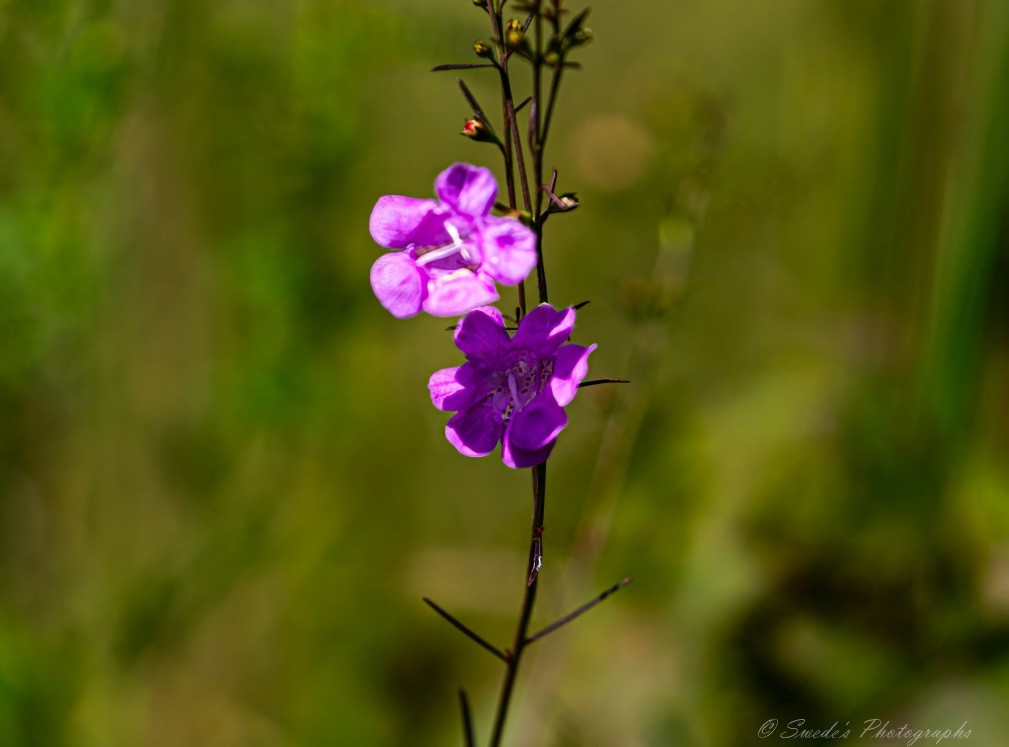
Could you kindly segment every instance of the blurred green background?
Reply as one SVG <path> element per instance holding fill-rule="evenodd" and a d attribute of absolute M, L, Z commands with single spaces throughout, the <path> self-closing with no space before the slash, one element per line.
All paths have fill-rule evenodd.
<path fill-rule="evenodd" d="M 459 456 L 442 437 L 444 418 L 427 400 L 428 373 L 461 360 L 439 319 L 396 321 L 378 306 L 366 279 L 378 251 L 366 230 L 371 206 L 382 193 L 430 196 L 435 173 L 459 159 L 500 168 L 493 149 L 457 136 L 468 111 L 450 73 L 427 73 L 437 63 L 472 60 L 471 43 L 488 36 L 486 19 L 465 0 L 216 0 L 0 0 L 0 744 L 80 747 L 460 744 L 455 688 L 469 688 L 481 737 L 487 735 L 502 668 L 421 604 L 425 594 L 506 646 L 521 596 L 530 505 L 528 473 Z M 554 303 L 594 302 L 579 314 L 578 341 L 599 343 L 591 374 L 633 378 L 632 386 L 583 390 L 550 464 L 546 551 L 536 628 L 627 574 L 635 584 L 531 651 L 507 734 L 512 745 L 752 745 L 764 720 L 805 718 L 811 728 L 875 718 L 918 728 L 972 728 L 971 745 L 1009 744 L 1009 51 L 1009 4 L 998 0 L 712 0 L 597 2 L 590 20 L 597 41 L 578 53 L 585 70 L 566 77 L 547 161 L 584 207 L 547 225 L 547 264 Z M 497 112 L 491 74 L 465 75 L 489 111 Z"/>

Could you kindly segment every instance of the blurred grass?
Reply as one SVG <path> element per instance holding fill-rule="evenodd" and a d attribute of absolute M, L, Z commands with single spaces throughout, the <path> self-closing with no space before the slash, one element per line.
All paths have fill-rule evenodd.
<path fill-rule="evenodd" d="M 468 2 L 150 2 L 4 0 L 0 19 L 0 744 L 16 746 L 458 744 L 455 687 L 468 686 L 485 734 L 500 671 L 419 603 L 425 594 L 504 643 L 520 593 L 529 480 L 494 461 L 461 459 L 442 438 L 443 417 L 427 403 L 425 377 L 456 359 L 440 320 L 393 321 L 373 300 L 365 278 L 375 255 L 366 217 L 379 194 L 429 195 L 434 174 L 456 159 L 498 166 L 492 152 L 455 136 L 467 112 L 450 76 L 426 72 L 435 63 L 466 60 L 485 24 Z M 551 158 L 584 207 L 548 226 L 548 269 L 555 303 L 594 302 L 580 314 L 578 340 L 600 342 L 592 371 L 635 380 L 629 388 L 582 392 L 551 465 L 542 623 L 626 574 L 636 584 L 535 650 L 509 734 L 517 745 L 749 745 L 766 718 L 805 718 L 812 726 L 877 718 L 924 728 L 971 726 L 973 745 L 1002 745 L 1009 694 L 1009 310 L 1006 305 L 1009 180 L 1009 7 L 997 0 L 716 2 L 596 6 L 583 71 L 566 77 Z M 493 80 L 470 75 L 473 89 L 492 112 Z"/>

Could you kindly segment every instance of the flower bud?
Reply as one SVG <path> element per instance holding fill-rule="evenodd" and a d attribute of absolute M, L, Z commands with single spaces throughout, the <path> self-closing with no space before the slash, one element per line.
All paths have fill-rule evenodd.
<path fill-rule="evenodd" d="M 564 49 L 570 49 L 584 44 L 590 41 L 593 37 L 592 30 L 584 25 L 590 9 L 585 9 L 572 20 L 564 31 L 562 45 Z"/>
<path fill-rule="evenodd" d="M 470 119 L 465 122 L 464 129 L 459 133 L 477 142 L 488 142 L 500 144 L 499 140 L 495 134 L 488 127 L 485 123 L 477 119 Z"/>
<path fill-rule="evenodd" d="M 528 43 L 525 37 L 525 33 L 520 22 L 516 19 L 511 19 L 507 24 L 504 31 L 504 37 L 505 45 L 509 50 L 520 51 L 524 48 L 528 47 Z"/>
<path fill-rule="evenodd" d="M 483 41 L 478 41 L 473 45 L 474 52 L 478 57 L 491 59 L 493 56 L 493 52 L 490 45 Z"/>
<path fill-rule="evenodd" d="M 551 195 L 551 200 L 547 207 L 547 213 L 559 213 L 568 212 L 576 209 L 581 205 L 576 192 L 568 192 L 557 196 Z"/>
<path fill-rule="evenodd" d="M 463 131 L 460 133 L 466 136 L 475 139 L 487 129 L 479 120 L 471 119 L 466 121 Z"/>
<path fill-rule="evenodd" d="M 579 207 L 580 203 L 575 193 L 567 193 L 560 196 L 559 199 L 562 204 L 565 211 L 569 211 Z"/>

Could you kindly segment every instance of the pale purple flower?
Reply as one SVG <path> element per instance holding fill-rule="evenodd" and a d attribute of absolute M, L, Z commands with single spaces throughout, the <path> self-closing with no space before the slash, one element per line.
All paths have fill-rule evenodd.
<path fill-rule="evenodd" d="M 497 195 L 497 185 L 489 169 L 458 163 L 439 174 L 435 183 L 436 200 L 390 195 L 380 197 L 370 217 L 370 231 L 374 240 L 383 247 L 401 250 L 382 255 L 371 269 L 371 285 L 380 303 L 395 316 L 401 318 L 413 316 L 423 310 L 435 316 L 456 316 L 499 299 L 494 281 L 507 285 L 519 284 L 536 265 L 536 238 L 532 230 L 516 219 L 489 215 Z"/>
<path fill-rule="evenodd" d="M 502 460 L 511 468 L 531 467 L 546 461 L 560 432 L 568 424 L 565 408 L 573 399 L 588 370 L 588 357 L 597 347 L 566 344 L 575 323 L 575 309 L 557 310 L 543 303 L 522 319 L 513 338 L 508 335 L 500 312 L 490 306 L 468 312 L 455 330 L 455 343 L 468 359 L 462 366 L 439 370 L 430 377 L 429 388 L 433 404 L 442 411 L 458 411 L 447 422 L 446 437 L 463 455 L 476 457 L 488 455 L 502 442 Z"/>

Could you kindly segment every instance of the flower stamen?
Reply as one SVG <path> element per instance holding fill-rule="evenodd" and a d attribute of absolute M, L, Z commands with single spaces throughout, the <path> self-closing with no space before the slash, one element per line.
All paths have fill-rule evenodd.
<path fill-rule="evenodd" d="M 444 228 L 452 240 L 451 244 L 438 247 L 423 247 L 415 250 L 417 265 L 422 266 L 460 253 L 467 264 L 472 263 L 459 231 L 451 222 L 444 222 Z"/>
<path fill-rule="evenodd" d="M 508 383 L 513 403 L 518 410 L 521 411 L 524 405 L 520 398 L 515 377 L 513 372 L 509 371 L 508 374 Z"/>

